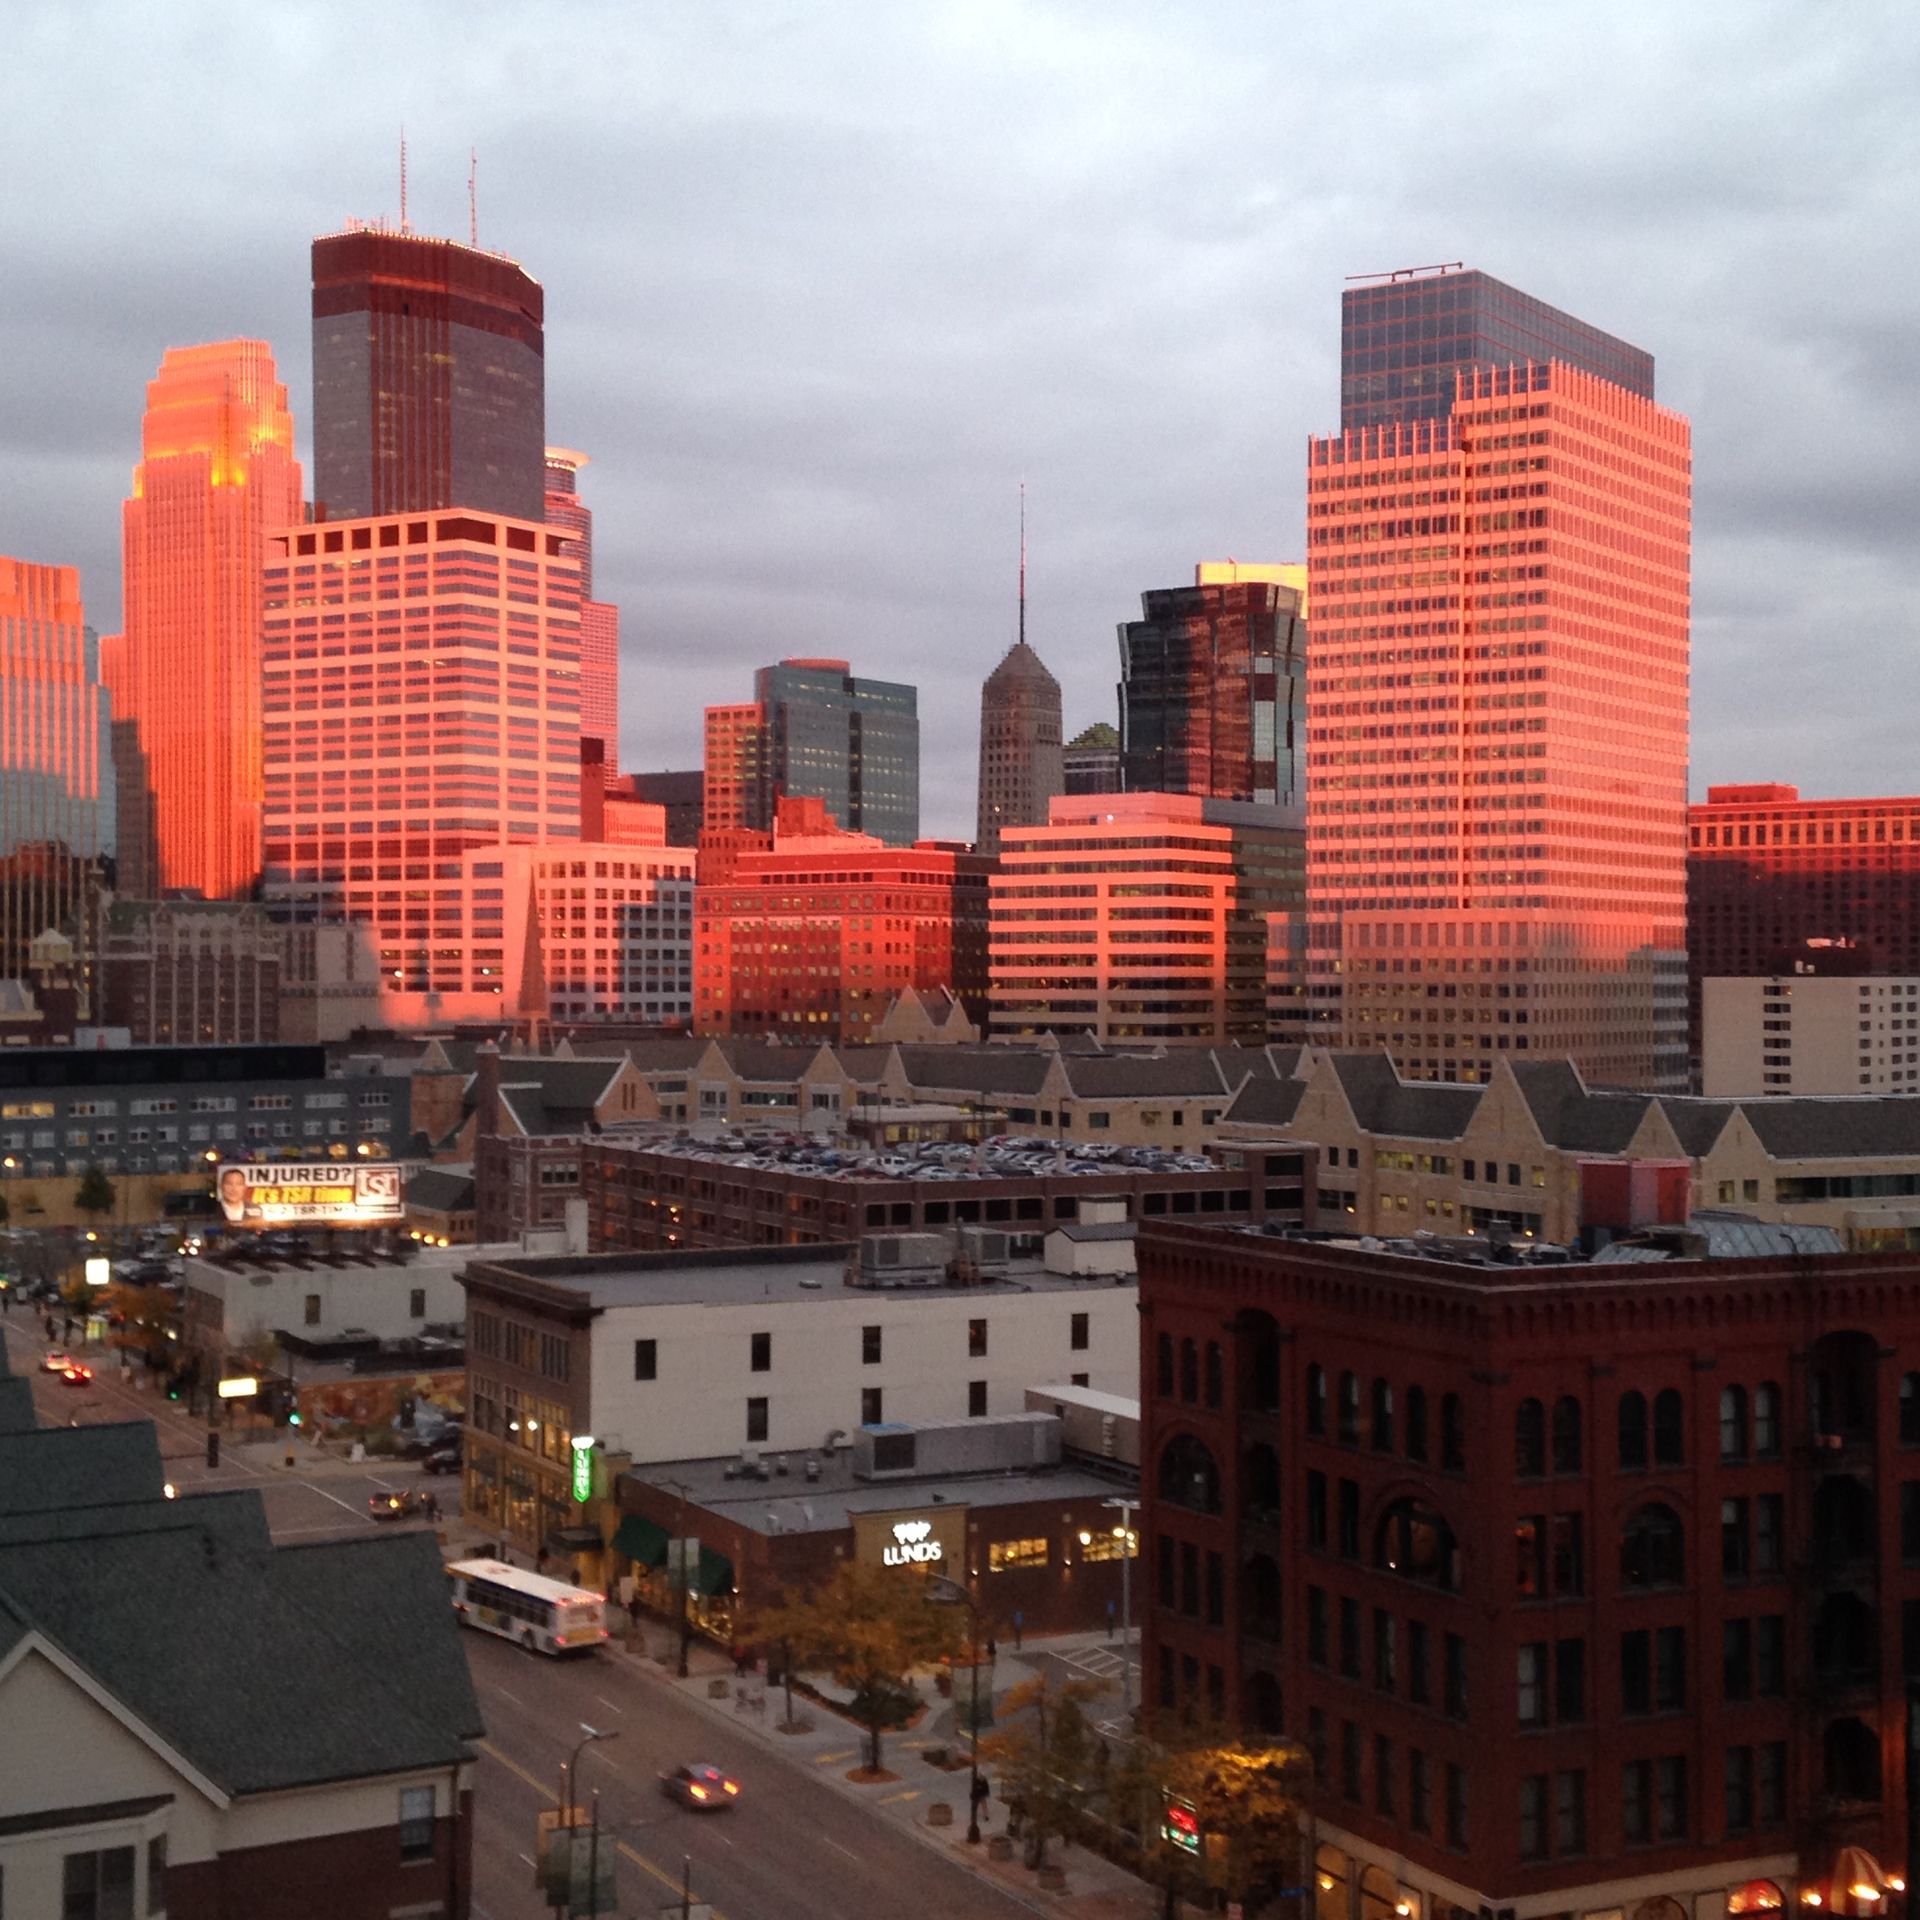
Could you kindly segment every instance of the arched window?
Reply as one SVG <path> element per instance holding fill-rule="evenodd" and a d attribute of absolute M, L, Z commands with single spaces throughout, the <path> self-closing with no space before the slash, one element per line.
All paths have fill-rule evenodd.
<path fill-rule="evenodd" d="M 1449 1393 L 1442 1397 L 1440 1417 L 1440 1448 L 1442 1469 L 1451 1472 L 1466 1472 L 1466 1442 L 1463 1404 L 1457 1394 Z"/>
<path fill-rule="evenodd" d="M 1206 1407 L 1219 1409 L 1223 1400 L 1223 1361 L 1222 1350 L 1218 1342 L 1208 1341 L 1205 1351 L 1204 1395 Z"/>
<path fill-rule="evenodd" d="M 1162 1332 L 1156 1336 L 1156 1372 L 1158 1393 L 1164 1398 L 1171 1398 L 1174 1392 L 1175 1380 L 1174 1357 L 1174 1342 L 1168 1333 Z"/>
<path fill-rule="evenodd" d="M 1391 1453 L 1394 1447 L 1394 1412 L 1392 1387 L 1385 1379 L 1375 1378 L 1371 1388 L 1371 1445 L 1374 1450 Z"/>
<path fill-rule="evenodd" d="M 1809 1366 L 1814 1434 L 1845 1445 L 1872 1439 L 1875 1428 L 1874 1413 L 1879 1342 L 1860 1330 L 1828 1333 L 1814 1343 Z"/>
<path fill-rule="evenodd" d="M 1200 1514 L 1218 1514 L 1221 1509 L 1220 1477 L 1214 1457 L 1204 1443 L 1192 1435 L 1179 1435 L 1169 1441 L 1160 1454 L 1158 1482 L 1160 1498 L 1168 1503 Z"/>
<path fill-rule="evenodd" d="M 1777 1883 L 1765 1880 L 1754 1880 L 1731 1892 L 1727 1899 L 1727 1913 L 1733 1917 L 1778 1912 L 1784 1907 L 1783 1891 Z"/>
<path fill-rule="evenodd" d="M 1198 1401 L 1198 1357 L 1196 1345 L 1190 1337 L 1181 1340 L 1180 1353 L 1180 1399 L 1190 1404 Z"/>
<path fill-rule="evenodd" d="M 1305 1389 L 1307 1431 L 1310 1435 L 1324 1436 L 1326 1429 L 1327 1391 L 1326 1375 L 1322 1367 L 1315 1362 L 1307 1367 Z"/>
<path fill-rule="evenodd" d="M 1857 1593 L 1841 1592 L 1828 1595 L 1816 1613 L 1811 1636 L 1815 1680 L 1825 1688 L 1845 1690 L 1872 1684 L 1878 1675 L 1877 1630 L 1873 1611 Z"/>
<path fill-rule="evenodd" d="M 1528 1397 L 1520 1403 L 1515 1415 L 1515 1474 L 1521 1478 L 1539 1478 L 1545 1473 L 1546 1450 L 1544 1406 L 1538 1398 Z"/>
<path fill-rule="evenodd" d="M 1344 1443 L 1357 1444 L 1359 1437 L 1360 1405 L 1360 1389 L 1357 1377 L 1352 1371 L 1345 1371 L 1340 1377 L 1338 1391 L 1338 1439 Z"/>
<path fill-rule="evenodd" d="M 1618 1464 L 1622 1471 L 1644 1470 L 1648 1463 L 1648 1436 L 1647 1405 L 1645 1396 L 1637 1390 L 1629 1390 L 1619 1400 L 1617 1419 L 1618 1447 Z"/>
<path fill-rule="evenodd" d="M 1581 1404 L 1577 1398 L 1569 1395 L 1558 1399 L 1554 1407 L 1552 1427 L 1553 1471 L 1558 1475 L 1574 1475 L 1581 1472 L 1583 1457 L 1583 1425 Z"/>
<path fill-rule="evenodd" d="M 1755 1388 L 1752 1401 L 1752 1426 L 1754 1451 L 1757 1458 L 1770 1459 L 1779 1457 L 1782 1447 L 1783 1430 L 1781 1389 L 1776 1383 L 1765 1382 Z"/>
<path fill-rule="evenodd" d="M 1281 1638 L 1283 1584 L 1278 1566 L 1272 1558 L 1264 1554 L 1255 1554 L 1245 1564 L 1243 1572 L 1243 1623 L 1246 1631 L 1256 1637 L 1276 1642 Z"/>
<path fill-rule="evenodd" d="M 1909 1372 L 1903 1375 L 1899 1391 L 1899 1437 L 1902 1445 L 1920 1445 L 1920 1373 Z"/>
<path fill-rule="evenodd" d="M 1678 1390 L 1670 1388 L 1663 1390 L 1656 1396 L 1653 1409 L 1653 1453 L 1655 1465 L 1676 1466 L 1684 1463 L 1684 1403 Z"/>
<path fill-rule="evenodd" d="M 1399 1900 L 1399 1885 L 1393 1876 L 1378 1866 L 1364 1866 L 1360 1878 L 1360 1907 L 1359 1920 L 1394 1920 Z"/>
<path fill-rule="evenodd" d="M 1248 1448 L 1244 1456 L 1243 1481 L 1243 1504 L 1250 1514 L 1265 1516 L 1277 1514 L 1280 1504 L 1280 1473 L 1277 1456 L 1273 1447 L 1265 1442 L 1257 1442 Z"/>
<path fill-rule="evenodd" d="M 1416 1385 L 1408 1387 L 1405 1398 L 1404 1435 L 1406 1457 L 1411 1461 L 1425 1463 L 1428 1457 L 1427 1397 L 1424 1389 Z"/>
<path fill-rule="evenodd" d="M 1684 1528 L 1677 1514 L 1663 1503 L 1648 1503 L 1635 1511 L 1623 1532 L 1621 1547 L 1621 1583 L 1630 1590 L 1684 1585 Z"/>
<path fill-rule="evenodd" d="M 1719 1399 L 1720 1454 L 1722 1462 L 1740 1462 L 1747 1459 L 1749 1449 L 1747 1393 L 1740 1385 L 1728 1385 L 1722 1389 Z"/>
<path fill-rule="evenodd" d="M 1379 1522 L 1375 1538 L 1374 1565 L 1403 1577 L 1448 1591 L 1458 1590 L 1461 1558 L 1454 1533 L 1444 1516 L 1427 1502 L 1405 1497 L 1390 1506 Z"/>
<path fill-rule="evenodd" d="M 1257 1670 L 1248 1675 L 1245 1683 L 1246 1719 L 1253 1729 L 1263 1734 L 1278 1735 L 1284 1731 L 1284 1719 L 1282 1693 L 1279 1682 L 1271 1673 L 1264 1670 Z"/>
<path fill-rule="evenodd" d="M 1812 1542 L 1814 1570 L 1817 1574 L 1837 1574 L 1873 1564 L 1876 1556 L 1877 1528 L 1874 1497 L 1862 1479 L 1851 1475 L 1824 1476 L 1816 1486 L 1812 1509 Z"/>
<path fill-rule="evenodd" d="M 1240 1319 L 1238 1352 L 1245 1400 L 1250 1410 L 1274 1411 L 1280 1404 L 1281 1352 L 1277 1323 L 1272 1316 L 1263 1312 L 1248 1311 Z"/>
<path fill-rule="evenodd" d="M 1823 1766 L 1825 1793 L 1835 1801 L 1873 1804 L 1881 1798 L 1881 1760 L 1879 1739 L 1857 1718 L 1846 1718 L 1829 1723 L 1823 1738 Z"/>

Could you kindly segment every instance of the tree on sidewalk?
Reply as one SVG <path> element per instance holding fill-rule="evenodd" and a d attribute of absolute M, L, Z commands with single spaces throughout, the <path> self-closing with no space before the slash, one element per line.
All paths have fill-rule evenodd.
<path fill-rule="evenodd" d="M 1029 1866 L 1044 1865 L 1048 1838 L 1068 1835 L 1096 1779 L 1099 1744 L 1087 1724 L 1082 1708 L 1104 1691 L 1099 1682 L 1076 1680 L 1051 1688 L 1044 1674 L 1011 1688 L 996 1704 L 997 1730 L 981 1741 L 981 1756 L 996 1766 L 1007 1798 L 1021 1809 L 1027 1841 L 1026 1856 Z"/>
<path fill-rule="evenodd" d="M 788 1596 L 755 1616 L 751 1627 L 756 1640 L 784 1648 L 789 1677 L 794 1664 L 824 1666 L 850 1695 L 849 1712 L 868 1735 L 868 1771 L 880 1772 L 883 1732 L 906 1722 L 918 1700 L 910 1681 L 914 1670 L 954 1656 L 964 1632 L 964 1622 L 953 1619 L 954 1610 L 929 1603 L 921 1580 L 913 1574 L 843 1561 L 828 1582 L 806 1594 Z"/>

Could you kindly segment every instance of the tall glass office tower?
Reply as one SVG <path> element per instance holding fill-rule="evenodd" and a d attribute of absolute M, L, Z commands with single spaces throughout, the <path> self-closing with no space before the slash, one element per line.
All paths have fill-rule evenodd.
<path fill-rule="evenodd" d="M 1691 467 L 1689 422 L 1653 402 L 1648 356 L 1474 274 L 1457 302 L 1448 275 L 1348 293 L 1350 360 L 1357 324 L 1414 327 L 1416 294 L 1431 287 L 1437 314 L 1546 316 L 1531 353 L 1478 363 L 1492 332 L 1461 330 L 1442 360 L 1440 338 L 1391 337 L 1357 377 L 1382 384 L 1339 434 L 1309 442 L 1308 907 L 1286 950 L 1304 1037 L 1389 1050 L 1416 1077 L 1486 1080 L 1501 1058 L 1573 1058 L 1591 1081 L 1667 1091 L 1685 1089 L 1685 800 L 1688 753 Z M 1612 367 L 1612 377 L 1561 350 L 1569 345 Z M 1382 294 L 1406 317 L 1382 322 Z"/>
<path fill-rule="evenodd" d="M 545 478 L 543 290 L 515 261 L 487 251 L 405 231 L 353 228 L 312 242 L 314 495 L 328 518 L 344 519 L 461 507 L 532 521 L 543 517 Z"/>

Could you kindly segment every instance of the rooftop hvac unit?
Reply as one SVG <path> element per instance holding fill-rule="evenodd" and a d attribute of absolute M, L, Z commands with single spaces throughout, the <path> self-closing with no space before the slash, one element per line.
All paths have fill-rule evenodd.
<path fill-rule="evenodd" d="M 1010 1259 L 1010 1236 L 1005 1230 L 965 1224 L 960 1230 L 960 1251 L 963 1258 L 978 1268 L 1004 1267 Z"/>

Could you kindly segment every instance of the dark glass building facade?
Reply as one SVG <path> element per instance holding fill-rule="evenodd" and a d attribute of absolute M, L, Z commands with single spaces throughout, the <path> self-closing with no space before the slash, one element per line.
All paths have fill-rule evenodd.
<path fill-rule="evenodd" d="M 517 263 L 440 238 L 356 229 L 316 239 L 312 249 L 314 491 L 316 502 L 331 520 L 463 507 L 529 520 L 543 518 L 545 473 L 543 290 Z"/>
<path fill-rule="evenodd" d="M 819 797 L 842 828 L 874 835 L 891 845 L 910 846 L 919 836 L 919 730 L 915 687 L 853 677 L 845 661 L 798 659 L 758 670 L 754 694 L 764 716 L 770 801 L 786 795 Z"/>
<path fill-rule="evenodd" d="M 1143 618 L 1120 626 L 1121 769 L 1125 791 L 1190 794 L 1237 801 L 1294 804 L 1303 797 L 1306 626 L 1300 591 L 1275 581 L 1257 580 L 1148 591 L 1142 597 Z"/>
<path fill-rule="evenodd" d="M 1559 361 L 1601 377 L 1645 399 L 1654 399 L 1654 364 L 1652 355 L 1477 270 L 1415 273 L 1345 290 L 1342 301 L 1341 430 L 1401 422 L 1447 419 L 1454 403 L 1456 375 L 1465 368 Z"/>

